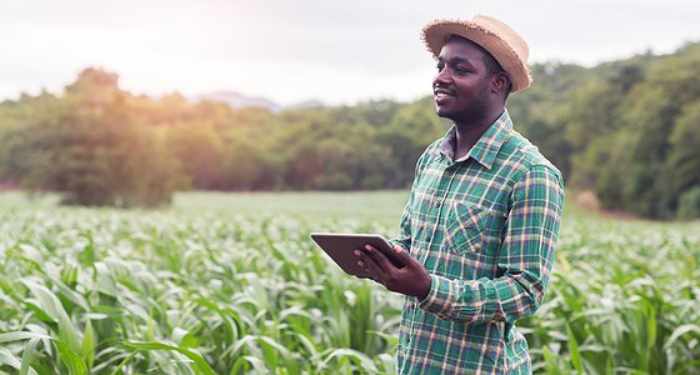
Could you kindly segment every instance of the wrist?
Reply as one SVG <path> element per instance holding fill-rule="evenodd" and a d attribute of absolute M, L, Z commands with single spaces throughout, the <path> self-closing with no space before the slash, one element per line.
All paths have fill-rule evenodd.
<path fill-rule="evenodd" d="M 424 276 L 424 279 L 418 292 L 416 296 L 419 300 L 423 300 L 427 297 L 430 292 L 430 291 L 432 284 L 432 279 L 429 274 L 426 273 Z"/>

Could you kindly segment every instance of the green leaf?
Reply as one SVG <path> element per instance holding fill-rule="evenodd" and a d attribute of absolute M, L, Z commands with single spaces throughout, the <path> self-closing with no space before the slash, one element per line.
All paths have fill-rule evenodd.
<path fill-rule="evenodd" d="M 267 363 L 272 363 L 277 361 L 278 357 L 281 357 L 286 360 L 290 357 L 290 353 L 285 347 L 278 343 L 270 337 L 262 336 L 257 336 L 256 339 L 260 344 L 266 353 Z"/>
<path fill-rule="evenodd" d="M 45 287 L 28 280 L 24 280 L 25 284 L 36 298 L 40 308 L 58 324 L 59 328 L 59 337 L 69 346 L 71 353 L 80 353 L 79 335 L 77 331 L 65 310 L 57 297 L 49 290 Z"/>
<path fill-rule="evenodd" d="M 202 355 L 195 351 L 190 349 L 184 348 L 169 344 L 155 341 L 143 342 L 135 342 L 131 341 L 124 343 L 124 346 L 132 350 L 141 351 L 159 351 L 157 350 L 175 351 L 184 355 L 193 361 L 195 370 L 197 374 L 212 375 L 217 375 L 205 360 Z"/>
<path fill-rule="evenodd" d="M 300 333 L 294 332 L 291 334 L 298 339 L 306 350 L 308 355 L 309 355 L 312 360 L 317 358 L 319 357 L 319 353 L 315 346 L 311 340 L 311 339 Z"/>
<path fill-rule="evenodd" d="M 375 365 L 370 358 L 369 358 L 364 354 L 352 349 L 340 348 L 342 349 L 336 349 L 327 354 L 326 359 L 322 362 L 321 367 L 323 368 L 327 367 L 330 362 L 335 359 L 341 359 L 345 358 L 349 359 L 358 364 L 366 371 L 370 373 L 377 373 L 377 369 Z"/>
<path fill-rule="evenodd" d="M 21 367 L 21 361 L 13 354 L 7 349 L 0 347 L 0 365 L 9 365 L 9 366 L 19 370 Z"/>
<path fill-rule="evenodd" d="M 24 331 L 17 331 L 13 332 L 5 333 L 0 334 L 0 344 L 14 341 L 18 341 L 30 339 L 52 339 L 52 337 L 45 335 L 32 332 Z"/>
<path fill-rule="evenodd" d="M 580 352 L 578 343 L 573 332 L 568 324 L 566 324 L 568 338 L 567 342 L 569 351 L 573 365 L 579 375 L 584 375 L 584 371 Z"/>
<path fill-rule="evenodd" d="M 647 319 L 647 348 L 650 349 L 654 347 L 656 341 L 657 333 L 657 324 L 656 313 L 652 306 L 650 307 L 649 312 Z"/>
<path fill-rule="evenodd" d="M 72 351 L 71 347 L 62 340 L 54 340 L 59 353 L 61 361 L 65 364 L 68 369 L 71 375 L 88 375 L 88 370 L 85 364 L 80 356 L 77 352 Z"/>
<path fill-rule="evenodd" d="M 32 338 L 27 345 L 25 345 L 23 352 L 21 367 L 18 375 L 28 375 L 26 374 L 36 375 L 36 371 L 30 367 L 30 365 L 34 359 L 37 345 L 39 344 L 41 338 Z"/>
<path fill-rule="evenodd" d="M 694 333 L 700 337 L 700 326 L 695 324 L 684 324 L 674 329 L 673 333 L 670 336 L 667 340 L 664 346 L 666 350 L 670 349 L 680 337 L 689 333 Z"/>
<path fill-rule="evenodd" d="M 561 374 L 562 372 L 558 365 L 557 358 L 546 345 L 543 349 L 543 355 L 545 362 L 547 370 L 547 374 L 554 375 Z"/>
<path fill-rule="evenodd" d="M 66 297 L 68 300 L 81 308 L 85 311 L 90 311 L 87 301 L 83 296 L 75 292 L 62 282 L 58 280 L 52 280 L 53 284 L 57 288 L 59 293 Z"/>
<path fill-rule="evenodd" d="M 255 374 L 268 374 L 269 372 L 263 361 L 255 357 L 251 356 L 242 356 L 236 360 L 231 368 L 230 375 L 237 375 L 242 373 L 246 369 L 247 365 L 251 365 L 253 367 Z"/>
<path fill-rule="evenodd" d="M 92 325 L 90 319 L 86 319 L 85 329 L 83 334 L 82 349 L 82 356 L 86 365 L 88 369 L 91 369 L 93 365 L 95 354 L 96 342 L 95 333 Z"/>

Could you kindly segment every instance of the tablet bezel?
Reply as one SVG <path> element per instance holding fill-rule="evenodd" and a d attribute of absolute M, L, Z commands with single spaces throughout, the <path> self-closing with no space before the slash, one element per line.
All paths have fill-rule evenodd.
<path fill-rule="evenodd" d="M 359 260 L 353 253 L 353 250 L 362 248 L 365 244 L 369 244 L 380 251 L 387 256 L 392 263 L 399 268 L 403 267 L 402 263 L 393 253 L 393 245 L 386 238 L 379 234 L 353 233 L 338 233 L 316 232 L 310 234 L 311 239 L 345 272 L 354 276 L 365 278 L 370 276 L 357 264 Z"/>

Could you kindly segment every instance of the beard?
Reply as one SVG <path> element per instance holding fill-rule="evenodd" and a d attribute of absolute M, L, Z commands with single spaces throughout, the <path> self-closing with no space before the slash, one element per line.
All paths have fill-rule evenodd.
<path fill-rule="evenodd" d="M 477 122 L 486 115 L 488 115 L 488 108 L 491 107 L 485 92 L 482 94 L 476 96 L 454 109 L 437 109 L 437 116 L 448 119 L 458 124 L 467 124 Z"/>

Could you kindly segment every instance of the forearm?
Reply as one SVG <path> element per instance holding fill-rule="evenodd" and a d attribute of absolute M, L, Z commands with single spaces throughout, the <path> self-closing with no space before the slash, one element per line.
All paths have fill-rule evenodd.
<path fill-rule="evenodd" d="M 438 316 L 442 319 L 468 321 L 513 321 L 534 313 L 542 302 L 545 288 L 541 280 L 527 272 L 509 274 L 492 280 L 484 278 L 477 280 L 452 280 L 435 274 L 431 274 L 431 287 L 429 293 L 424 299 L 419 301 L 419 307 Z"/>

